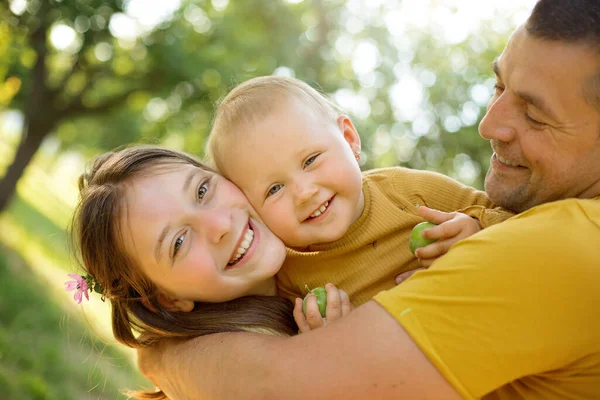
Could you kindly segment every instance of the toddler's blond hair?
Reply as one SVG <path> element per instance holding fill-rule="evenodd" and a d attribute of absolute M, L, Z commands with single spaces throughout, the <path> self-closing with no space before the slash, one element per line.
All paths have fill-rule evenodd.
<path fill-rule="evenodd" d="M 224 172 L 222 154 L 236 136 L 243 133 L 261 119 L 268 116 L 288 99 L 296 99 L 323 118 L 328 122 L 335 122 L 340 114 L 338 107 L 321 93 L 303 81 L 293 78 L 281 76 L 263 76 L 251 79 L 240 84 L 230 91 L 217 105 L 211 131 L 206 147 L 207 162 L 220 171 Z"/>

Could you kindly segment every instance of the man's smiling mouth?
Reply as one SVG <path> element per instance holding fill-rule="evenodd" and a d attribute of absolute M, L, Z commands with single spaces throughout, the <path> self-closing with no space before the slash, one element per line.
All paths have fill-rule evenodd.
<path fill-rule="evenodd" d="M 515 167 L 519 167 L 521 166 L 517 163 L 512 162 L 502 157 L 498 154 L 496 152 L 496 158 L 502 163 L 508 166 Z"/>

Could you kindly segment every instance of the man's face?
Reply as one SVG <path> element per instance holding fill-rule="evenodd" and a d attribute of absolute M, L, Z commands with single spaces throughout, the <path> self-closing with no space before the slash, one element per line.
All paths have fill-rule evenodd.
<path fill-rule="evenodd" d="M 495 61 L 494 68 L 497 78 L 496 91 L 488 106 L 488 110 L 479 127 L 480 135 L 490 141 L 494 152 L 485 181 L 486 192 L 496 204 L 515 211 L 521 212 L 542 203 L 568 198 L 592 198 L 600 195 L 600 111 L 587 102 L 582 91 L 591 78 L 600 72 L 600 56 L 587 45 L 537 39 L 530 36 L 523 26 L 515 31 L 502 55 Z"/>

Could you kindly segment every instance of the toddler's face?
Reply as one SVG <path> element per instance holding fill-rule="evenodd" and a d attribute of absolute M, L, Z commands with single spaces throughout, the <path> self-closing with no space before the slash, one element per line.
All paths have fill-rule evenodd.
<path fill-rule="evenodd" d="M 287 100 L 271 113 L 254 125 L 241 128 L 248 130 L 232 135 L 236 138 L 225 146 L 227 154 L 222 154 L 224 174 L 242 189 L 267 226 L 290 247 L 304 247 L 312 244 L 332 242 L 342 237 L 353 222 L 361 216 L 364 205 L 361 172 L 353 152 L 360 150 L 360 139 L 351 121 L 343 115 L 336 121 L 329 121 L 299 101 Z"/>

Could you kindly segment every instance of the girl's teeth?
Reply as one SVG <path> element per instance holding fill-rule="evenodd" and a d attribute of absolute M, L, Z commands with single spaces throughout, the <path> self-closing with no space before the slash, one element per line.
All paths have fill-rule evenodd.
<path fill-rule="evenodd" d="M 251 244 L 254 236 L 254 232 L 250 229 L 248 229 L 245 234 L 244 239 L 241 244 L 239 248 L 237 250 L 235 259 L 229 264 L 236 263 L 247 250 Z"/>

